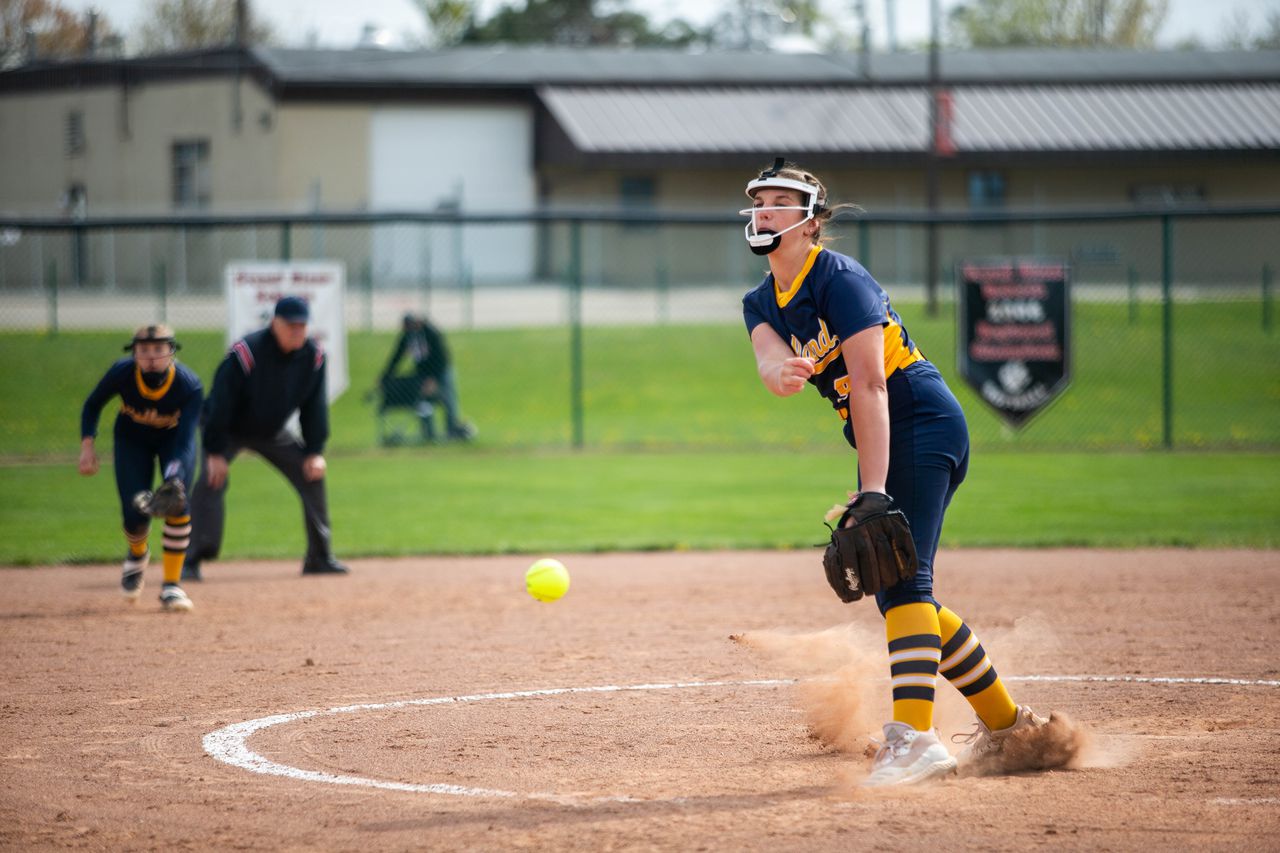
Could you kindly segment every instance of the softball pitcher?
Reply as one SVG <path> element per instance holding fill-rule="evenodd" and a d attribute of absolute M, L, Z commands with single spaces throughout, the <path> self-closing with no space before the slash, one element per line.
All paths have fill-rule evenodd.
<path fill-rule="evenodd" d="M 742 301 L 761 381 L 776 396 L 791 396 L 811 383 L 833 407 L 849 444 L 857 450 L 858 492 L 829 518 L 841 518 L 824 562 L 832 588 L 847 602 L 873 592 L 885 622 L 892 682 L 893 720 L 884 725 L 884 739 L 866 786 L 910 784 L 952 772 L 959 764 L 974 772 L 1001 765 L 1000 753 L 1011 734 L 1023 739 L 1049 722 L 1013 701 L 978 639 L 960 617 L 933 599 L 933 568 L 944 512 L 967 471 L 970 444 L 964 414 L 936 367 L 917 348 L 880 285 L 857 261 L 822 246 L 822 229 L 832 216 L 824 186 L 815 176 L 780 160 L 745 187 L 753 206 L 740 212 L 750 218 L 744 233 L 752 251 L 767 258 L 771 272 Z M 980 723 L 958 760 L 941 743 L 933 726 L 935 683 L 939 672 L 970 701 Z"/>
<path fill-rule="evenodd" d="M 121 578 L 121 590 L 127 600 L 136 601 L 140 596 L 149 559 L 148 537 L 151 515 L 164 516 L 162 608 L 171 611 L 190 611 L 193 604 L 178 583 L 191 529 L 186 493 L 193 474 L 195 455 L 195 436 L 203 399 L 202 384 L 194 372 L 176 361 L 175 354 L 179 347 L 172 330 L 163 324 L 140 327 L 124 350 L 132 354 L 114 363 L 89 395 L 82 408 L 79 472 L 90 477 L 100 469 L 94 443 L 101 410 L 112 397 L 119 395 L 122 403 L 114 425 L 114 468 L 128 547 Z M 164 483 L 153 493 L 151 489 L 158 461 Z"/>

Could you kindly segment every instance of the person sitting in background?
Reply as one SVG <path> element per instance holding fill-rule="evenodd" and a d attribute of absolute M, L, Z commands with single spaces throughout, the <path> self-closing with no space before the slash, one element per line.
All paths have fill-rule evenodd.
<path fill-rule="evenodd" d="M 380 378 L 380 383 L 385 403 L 396 405 L 415 404 L 415 410 L 422 422 L 422 433 L 425 440 L 435 440 L 434 402 L 439 402 L 445 410 L 447 439 L 467 441 L 475 436 L 475 427 L 461 419 L 456 376 L 443 335 L 425 316 L 406 314 L 403 319 L 403 327 L 395 348 Z M 396 367 L 407 353 L 413 362 L 412 376 L 395 376 Z"/>

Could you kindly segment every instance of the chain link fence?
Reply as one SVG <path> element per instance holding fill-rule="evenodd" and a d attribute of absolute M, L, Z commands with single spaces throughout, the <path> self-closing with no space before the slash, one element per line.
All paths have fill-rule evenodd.
<path fill-rule="evenodd" d="M 335 260 L 344 264 L 352 392 L 334 404 L 334 449 L 357 451 L 377 444 L 374 411 L 365 392 L 377 383 L 405 312 L 425 313 L 448 334 L 461 383 L 463 407 L 489 446 L 693 447 L 820 446 L 839 441 L 838 424 L 820 400 L 778 401 L 759 386 L 739 304 L 768 268 L 744 246 L 740 222 L 720 215 L 595 212 L 484 216 L 451 213 L 126 219 L 86 221 L 0 220 L 0 354 L 7 363 L 0 459 L 64 456 L 75 444 L 78 406 L 136 325 L 160 321 L 175 325 L 185 346 L 182 356 L 208 383 L 226 345 L 225 268 L 236 261 Z M 1280 208 L 1109 213 L 860 216 L 832 227 L 833 249 L 858 257 L 889 292 L 916 343 L 941 368 L 964 405 L 978 447 L 1109 449 L 1280 448 L 1280 349 L 1271 289 L 1280 260 Z M 955 263 L 990 256 L 1055 256 L 1071 266 L 1073 328 L 1072 384 L 1053 404 L 1017 431 L 1004 426 L 956 374 Z M 925 262 L 929 229 L 936 229 L 939 267 L 931 282 Z"/>

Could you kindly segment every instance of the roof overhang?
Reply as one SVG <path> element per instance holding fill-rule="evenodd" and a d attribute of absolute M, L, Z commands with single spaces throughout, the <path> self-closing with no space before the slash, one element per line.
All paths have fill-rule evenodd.
<path fill-rule="evenodd" d="M 539 97 L 571 145 L 582 155 L 733 154 L 767 151 L 869 155 L 889 158 L 927 154 L 930 149 L 929 91 L 923 87 L 605 87 L 549 86 L 538 89 Z M 951 106 L 950 139 L 957 155 L 1028 154 L 1094 154 L 1252 152 L 1273 154 L 1280 149 L 1280 84 L 1254 83 L 1055 86 L 958 86 L 947 90 Z"/>

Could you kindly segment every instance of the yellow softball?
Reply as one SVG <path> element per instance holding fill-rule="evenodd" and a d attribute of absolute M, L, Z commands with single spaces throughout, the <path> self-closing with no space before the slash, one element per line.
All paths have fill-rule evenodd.
<path fill-rule="evenodd" d="M 539 601 L 554 601 L 565 595 L 570 585 L 570 576 L 564 565 L 556 559 L 542 558 L 533 563 L 526 572 L 526 589 L 530 596 Z"/>

